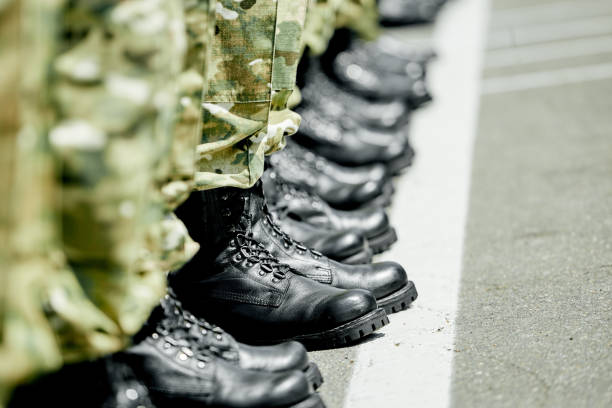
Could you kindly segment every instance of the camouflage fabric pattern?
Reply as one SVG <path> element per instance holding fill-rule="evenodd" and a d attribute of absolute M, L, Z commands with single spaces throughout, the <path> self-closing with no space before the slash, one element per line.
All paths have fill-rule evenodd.
<path fill-rule="evenodd" d="M 173 0 L 107 0 L 53 1 L 16 0 L 18 12 L 1 15 L 3 30 L 21 20 L 28 25 L 19 29 L 24 35 L 19 47 L 28 50 L 27 60 L 17 58 L 22 76 L 22 127 L 19 131 L 13 188 L 8 269 L 3 267 L 2 320 L 0 379 L 4 399 L 12 386 L 36 374 L 59 367 L 62 363 L 90 358 L 117 350 L 125 345 L 129 336 L 138 330 L 163 292 L 165 276 L 145 274 L 132 267 L 144 243 L 145 207 L 155 167 L 159 165 L 163 143 L 171 126 L 175 107 L 174 86 L 170 83 L 181 67 L 185 38 L 180 3 Z M 17 41 L 13 36 L 6 40 L 12 45 Z"/>
<path fill-rule="evenodd" d="M 296 132 L 300 116 L 286 109 L 286 103 L 292 91 L 299 59 L 304 23 L 307 7 L 307 0 L 265 0 L 236 2 L 232 0 L 219 0 L 216 4 L 216 29 L 209 75 L 209 88 L 204 99 L 202 115 L 203 126 L 200 143 L 197 148 L 196 188 L 202 190 L 228 186 L 233 187 L 248 188 L 258 180 L 263 172 L 265 155 L 284 147 L 284 137 Z"/>
<path fill-rule="evenodd" d="M 304 42 L 313 55 L 319 55 L 325 52 L 336 28 L 348 28 L 354 31 L 363 38 L 369 40 L 373 40 L 379 35 L 380 31 L 378 20 L 378 14 L 376 0 L 311 0 L 311 4 L 309 9 L 305 27 Z"/>
<path fill-rule="evenodd" d="M 179 1 L 155 0 L 82 0 L 67 3 L 62 12 L 62 31 L 73 35 L 60 37 L 60 52 L 53 61 L 54 74 L 50 85 L 57 117 L 49 135 L 52 148 L 61 163 L 63 249 L 88 297 L 116 323 L 121 333 L 128 335 L 138 330 L 163 292 L 165 281 L 163 273 L 148 273 L 136 262 L 143 247 L 145 227 L 158 221 L 161 214 L 150 210 L 148 203 L 151 183 L 168 152 L 176 99 L 173 79 L 180 73 L 186 44 L 181 5 Z"/>
<path fill-rule="evenodd" d="M 304 36 L 304 45 L 308 47 L 310 51 L 313 55 L 320 55 L 326 51 L 329 41 L 332 37 L 336 28 L 337 16 L 343 2 L 348 0 L 310 0 L 310 4 L 306 20 Z"/>
<path fill-rule="evenodd" d="M 337 13 L 336 28 L 348 28 L 352 30 L 365 40 L 375 40 L 380 33 L 379 18 L 377 4 L 376 0 L 343 0 Z"/>
<path fill-rule="evenodd" d="M 183 0 L 187 45 L 183 68 L 176 82 L 178 95 L 170 137 L 162 144 L 168 147 L 157 170 L 153 197 L 149 203 L 149 211 L 154 221 L 147 230 L 147 244 L 137 263 L 137 269 L 148 274 L 158 274 L 178 269 L 196 253 L 200 246 L 189 237 L 185 226 L 172 212 L 179 204 L 185 200 L 194 188 L 195 160 L 195 150 L 200 138 L 201 126 L 201 105 L 203 93 L 207 88 L 208 65 L 210 61 L 211 47 L 214 31 L 215 13 L 213 0 Z"/>

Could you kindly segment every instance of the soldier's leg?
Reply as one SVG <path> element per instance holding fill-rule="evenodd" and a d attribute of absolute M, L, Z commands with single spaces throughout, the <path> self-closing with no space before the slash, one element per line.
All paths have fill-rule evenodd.
<path fill-rule="evenodd" d="M 150 210 L 146 202 L 154 173 L 167 152 L 175 104 L 173 79 L 180 72 L 185 44 L 181 9 L 179 1 L 103 0 L 93 2 L 84 0 L 66 3 L 62 10 L 61 36 L 57 37 L 59 51 L 52 63 L 53 75 L 50 82 L 55 118 L 49 135 L 53 151 L 60 165 L 62 188 L 62 217 L 63 247 L 70 265 L 87 294 L 98 307 L 115 322 L 123 335 L 128 336 L 139 330 L 151 309 L 163 293 L 164 271 L 147 271 L 135 263 L 144 243 L 145 226 L 158 221 L 159 213 Z"/>
<path fill-rule="evenodd" d="M 17 175 L 12 201 L 15 208 L 10 243 L 11 269 L 3 268 L 4 292 L 2 331 L 2 354 L 12 357 L 2 361 L 2 384 L 13 384 L 62 364 L 115 351 L 124 346 L 129 335 L 139 329 L 162 292 L 165 277 L 142 274 L 130 269 L 142 244 L 140 218 L 154 163 L 158 158 L 156 137 L 168 127 L 174 106 L 169 79 L 180 67 L 181 44 L 170 44 L 171 39 L 183 38 L 182 15 L 177 2 L 116 1 L 44 2 L 19 1 L 19 13 L 25 14 L 21 48 L 29 52 L 19 63 L 23 74 L 23 105 L 17 159 Z"/>
<path fill-rule="evenodd" d="M 266 152 L 274 151 L 282 141 L 276 137 L 268 137 L 267 127 L 272 100 L 273 82 L 291 80 L 283 71 L 287 72 L 286 67 L 295 70 L 297 66 L 297 59 L 293 57 L 292 51 L 300 40 L 305 17 L 306 1 L 302 0 L 284 6 L 282 1 L 265 0 L 256 2 L 237 2 L 224 0 L 216 3 L 217 18 L 209 85 L 204 101 L 202 139 L 197 151 L 196 189 L 204 190 L 220 187 L 234 187 L 247 188 L 256 183 L 263 171 L 263 159 Z M 277 19 L 277 12 L 286 13 L 282 7 L 292 7 L 294 23 Z M 279 69 L 273 74 L 275 48 L 279 53 L 276 65 Z M 284 55 L 286 49 L 291 51 Z"/>
<path fill-rule="evenodd" d="M 211 49 L 215 28 L 215 0 L 201 0 L 195 1 L 183 0 L 185 27 L 187 35 L 187 50 L 184 60 L 184 67 L 177 80 L 177 91 L 178 95 L 169 143 L 164 160 L 159 165 L 155 174 L 153 198 L 150 203 L 151 210 L 161 213 L 161 219 L 149 227 L 146 251 L 138 262 L 140 269 L 158 269 L 166 272 L 177 269 L 197 252 L 199 246 L 189 236 L 185 227 L 172 211 L 189 196 L 194 187 L 196 147 L 199 143 L 202 125 L 201 114 L 202 95 L 207 91 L 208 66 L 211 60 Z"/>

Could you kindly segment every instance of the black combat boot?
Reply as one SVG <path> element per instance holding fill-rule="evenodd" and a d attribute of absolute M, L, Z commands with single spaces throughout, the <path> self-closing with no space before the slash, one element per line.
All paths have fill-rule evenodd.
<path fill-rule="evenodd" d="M 283 356 L 274 357 L 266 356 L 264 364 L 261 360 L 262 354 L 236 348 L 221 349 L 229 344 L 229 339 L 223 339 L 223 333 L 206 323 L 195 320 L 184 319 L 179 303 L 167 302 L 154 311 L 153 316 L 135 338 L 135 345 L 125 350 L 94 361 L 65 366 L 58 372 L 45 376 L 33 383 L 17 389 L 9 406 L 13 408 L 28 408 L 40 405 L 42 395 L 45 405 L 56 407 L 142 408 L 203 407 L 226 408 L 325 408 L 318 394 L 314 394 L 308 379 L 302 369 L 308 363 L 304 353 L 295 343 L 277 347 L 276 352 L 284 352 Z M 281 367 L 294 366 L 300 370 L 272 371 Z M 207 340 L 209 329 L 217 342 Z M 267 368 L 257 371 L 242 367 Z M 249 356 L 256 361 L 248 361 Z"/>
<path fill-rule="evenodd" d="M 378 306 L 385 309 L 386 313 L 394 313 L 407 309 L 412 302 L 417 298 L 417 292 L 413 282 L 408 280 L 406 273 L 399 264 L 392 262 L 385 262 L 363 265 L 347 265 L 332 260 L 315 251 L 308 249 L 302 244 L 294 240 L 282 231 L 268 212 L 265 217 L 255 226 L 254 236 L 261 242 L 265 242 L 268 250 L 282 262 L 288 264 L 296 273 L 324 284 L 339 288 L 348 289 L 360 288 L 368 290 L 376 297 Z"/>
<path fill-rule="evenodd" d="M 373 252 L 367 241 L 361 234 L 351 231 L 340 231 L 319 227 L 288 217 L 274 218 L 285 232 L 305 246 L 321 253 L 331 259 L 347 264 L 364 264 L 371 263 L 373 258 Z"/>
<path fill-rule="evenodd" d="M 332 78 L 348 90 L 364 97 L 382 101 L 404 100 L 411 109 L 416 109 L 431 101 L 432 97 L 427 87 L 425 79 L 425 70 L 419 64 L 407 65 L 407 71 L 402 73 L 391 71 L 381 71 L 378 65 L 368 58 L 359 59 L 352 53 L 340 53 L 332 60 L 328 62 L 329 66 L 326 71 Z"/>
<path fill-rule="evenodd" d="M 295 109 L 301 116 L 302 120 L 299 131 L 294 137 L 297 142 L 311 150 L 339 164 L 352 167 L 380 163 L 386 166 L 389 174 L 395 175 L 411 165 L 414 154 L 407 137 L 408 127 L 404 126 L 396 129 L 384 130 L 369 128 L 359 123 L 348 116 L 336 116 L 330 111 L 323 110 L 318 106 L 304 103 Z"/>
<path fill-rule="evenodd" d="M 361 40 L 352 40 L 349 48 L 339 53 L 334 60 L 334 64 L 349 65 L 354 63 L 358 65 L 369 65 L 374 69 L 379 71 L 381 75 L 391 72 L 396 74 L 407 75 L 415 79 L 426 77 L 428 63 L 433 59 L 436 55 L 430 44 L 423 41 L 419 41 L 409 44 L 395 40 L 389 36 L 382 36 L 375 41 L 368 42 Z"/>
<path fill-rule="evenodd" d="M 281 229 L 293 238 L 311 248 L 318 249 L 313 243 L 317 241 L 314 239 L 325 231 L 331 230 L 344 232 L 353 231 L 366 238 L 369 247 L 374 254 L 382 253 L 398 240 L 395 230 L 389 223 L 388 218 L 383 208 L 378 206 L 371 206 L 350 211 L 344 211 L 332 208 L 322 199 L 298 185 L 286 182 L 271 168 L 266 170 L 262 178 L 266 198 L 270 209 Z M 302 227 L 302 231 L 293 225 L 297 223 L 309 225 L 313 228 L 309 231 Z M 348 262 L 335 258 L 324 251 L 319 251 L 333 259 L 345 263 L 358 263 L 356 262 Z"/>
<path fill-rule="evenodd" d="M 141 333 L 147 333 L 151 331 L 150 327 L 155 327 L 158 332 L 163 329 L 163 324 L 175 326 L 185 326 L 190 329 L 196 347 L 207 349 L 219 357 L 246 370 L 270 372 L 280 372 L 296 370 L 302 370 L 316 390 L 323 382 L 322 376 L 316 364 L 309 361 L 308 355 L 303 345 L 295 341 L 269 346 L 252 346 L 237 342 L 232 336 L 219 327 L 195 316 L 184 308 L 170 287 L 167 293 L 153 312 Z"/>
<path fill-rule="evenodd" d="M 321 69 L 320 62 L 316 59 L 305 59 L 308 63 L 304 63 L 303 86 L 299 88 L 304 102 L 313 106 L 317 106 L 322 110 L 340 116 L 347 116 L 361 124 L 375 128 L 386 129 L 392 129 L 408 125 L 410 118 L 410 110 L 408 104 L 404 100 L 399 98 L 388 101 L 379 101 L 366 99 L 354 93 L 349 92 L 330 79 Z"/>
<path fill-rule="evenodd" d="M 215 346 L 208 339 L 210 330 L 220 346 L 229 344 L 229 338 L 224 342 L 222 333 L 207 324 L 184 319 L 179 302 L 172 305 L 167 303 L 155 312 L 160 314 L 161 319 L 150 321 L 136 337 L 136 344 L 124 351 L 113 355 L 112 360 L 129 365 L 148 390 L 153 404 L 158 407 L 249 407 L 324 408 L 323 402 L 313 392 L 308 380 L 302 371 L 298 370 L 277 372 L 246 370 L 234 359 L 241 357 L 232 355 L 235 350 L 223 350 Z M 164 306 L 174 308 L 171 310 L 164 310 Z"/>
<path fill-rule="evenodd" d="M 374 204 L 385 206 L 390 205 L 394 189 L 391 181 L 387 176 L 385 165 L 375 164 L 349 168 L 337 164 L 295 143 L 288 143 L 287 147 L 266 159 L 267 167 L 274 169 L 283 179 L 299 185 L 319 196 L 335 208 L 352 209 Z M 356 169 L 355 173 L 351 174 L 351 169 Z"/>
<path fill-rule="evenodd" d="M 399 26 L 403 25 L 429 23 L 433 21 L 438 14 L 440 10 L 447 0 L 379 0 L 378 7 L 381 25 L 390 26 Z"/>
<path fill-rule="evenodd" d="M 15 390 L 8 405 L 9 408 L 29 408 L 42 405 L 52 407 L 79 408 L 83 407 L 102 408 L 155 408 L 149 395 L 149 391 L 127 363 L 120 361 L 114 361 L 111 356 L 92 361 L 66 365 L 58 371 L 45 375 L 30 383 L 22 385 Z"/>
<path fill-rule="evenodd" d="M 254 228 L 264 216 L 262 212 L 263 196 L 260 182 L 251 189 L 224 188 L 192 193 L 187 201 L 177 208 L 176 214 L 186 225 L 190 234 L 202 246 L 197 255 L 181 269 L 169 277 L 170 284 L 185 307 L 193 313 L 223 327 L 239 340 L 252 344 L 275 344 L 289 340 L 301 341 L 307 348 L 328 348 L 340 346 L 368 335 L 388 322 L 385 312 L 377 306 L 374 296 L 368 290 L 346 290 L 332 287 L 293 273 L 289 266 L 281 263 L 254 236 Z"/>
<path fill-rule="evenodd" d="M 350 301 L 344 300 L 345 309 L 332 309 L 331 317 L 335 320 L 338 312 L 344 321 L 349 317 L 376 315 L 366 301 L 373 294 L 378 301 L 380 307 L 391 313 L 406 309 L 417 297 L 416 289 L 401 266 L 391 261 L 368 265 L 346 265 L 333 261 L 295 241 L 287 235 L 277 226 L 269 212 L 265 201 L 261 180 L 249 191 L 232 189 L 227 193 L 240 194 L 244 202 L 242 217 L 246 232 L 239 233 L 231 239 L 227 248 L 217 256 L 214 266 L 222 271 L 207 277 L 203 263 L 195 258 L 178 275 L 183 275 L 182 284 L 174 286 L 181 301 L 193 312 L 219 322 L 240 340 L 241 336 L 250 337 L 250 342 L 268 341 L 279 336 L 276 331 L 265 332 L 264 327 L 283 327 L 285 332 L 292 333 L 294 339 L 309 341 L 316 338 L 296 333 L 307 327 L 318 327 L 321 323 L 316 319 L 314 325 L 304 317 L 312 318 L 311 311 L 329 307 L 325 303 L 319 304 L 324 288 L 348 290 L 339 294 L 343 299 L 348 296 Z M 192 221 L 198 205 L 200 217 L 209 205 L 201 200 L 201 193 L 183 204 L 176 213 L 184 220 L 187 212 Z M 305 287 L 290 293 L 296 282 L 312 284 L 317 282 L 323 286 L 308 286 L 319 289 L 306 294 Z M 279 263 L 266 267 L 265 262 L 257 274 L 252 272 L 257 265 L 259 256 Z M 239 279 L 235 270 L 245 270 L 249 278 L 254 275 L 261 278 L 255 287 L 253 280 Z M 254 329 L 252 321 L 259 323 L 259 333 L 249 333 Z M 284 296 L 271 290 L 277 288 L 293 296 Z M 264 285 L 271 288 L 261 294 L 259 287 Z M 335 340 L 337 331 L 327 329 Z M 362 326 L 369 335 L 374 327 L 368 328 Z M 283 300 L 293 301 L 284 307 Z M 249 302 L 260 307 L 245 306 Z M 273 326 L 269 320 L 271 316 L 275 318 Z M 303 308 L 310 312 L 304 316 Z M 201 305 L 210 304 L 207 310 Z M 214 215 L 220 211 L 212 209 Z M 294 318 L 287 321 L 287 315 Z M 272 310 L 269 305 L 277 305 Z M 201 245 L 214 245 L 210 242 Z"/>

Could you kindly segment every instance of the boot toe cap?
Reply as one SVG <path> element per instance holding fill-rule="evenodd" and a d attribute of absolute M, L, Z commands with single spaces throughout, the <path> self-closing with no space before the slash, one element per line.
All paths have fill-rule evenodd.
<path fill-rule="evenodd" d="M 303 344 L 293 341 L 271 346 L 251 346 L 243 344 L 239 344 L 240 362 L 241 368 L 249 370 L 273 372 L 280 372 L 294 370 L 303 370 L 308 366 L 309 362 L 308 356 Z"/>
<path fill-rule="evenodd" d="M 373 270 L 371 274 L 370 274 L 368 287 L 376 297 L 378 299 L 386 296 L 404 287 L 408 282 L 407 274 L 402 266 L 394 262 L 380 262 L 372 265 Z"/>
<path fill-rule="evenodd" d="M 377 309 L 376 299 L 372 293 L 366 290 L 360 289 L 347 290 L 331 299 L 327 304 L 323 312 L 324 319 L 332 326 L 349 322 Z"/>
<path fill-rule="evenodd" d="M 357 233 L 340 231 L 327 237 L 321 242 L 315 248 L 329 257 L 333 259 L 342 259 L 358 253 L 366 249 L 365 238 Z"/>
<path fill-rule="evenodd" d="M 306 399 L 311 392 L 311 387 L 309 382 L 304 373 L 300 371 L 296 370 L 275 374 L 276 378 L 270 384 L 266 394 L 266 404 L 261 406 L 270 407 L 286 407 Z"/>

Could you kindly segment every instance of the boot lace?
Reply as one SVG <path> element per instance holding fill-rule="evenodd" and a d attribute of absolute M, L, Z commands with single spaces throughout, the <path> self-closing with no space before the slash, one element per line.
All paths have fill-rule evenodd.
<path fill-rule="evenodd" d="M 318 196 L 303 188 L 298 187 L 291 183 L 286 182 L 277 175 L 274 178 L 274 182 L 279 192 L 279 196 L 284 196 L 286 202 L 295 198 L 306 201 L 308 203 L 315 209 L 321 209 L 325 207 L 324 201 Z M 276 210 L 281 210 L 287 207 L 277 197 L 273 203 L 272 208 Z"/>
<path fill-rule="evenodd" d="M 313 249 L 307 247 L 292 238 L 283 231 L 276 223 L 267 205 L 265 205 L 263 210 L 265 216 L 265 220 L 270 227 L 280 238 L 286 248 L 295 247 L 299 251 L 303 253 L 308 252 L 313 258 L 317 259 L 321 258 L 323 254 Z"/>
<path fill-rule="evenodd" d="M 260 268 L 260 274 L 263 275 L 271 273 L 275 279 L 279 281 L 287 278 L 287 274 L 290 270 L 289 266 L 281 263 L 261 244 L 254 239 L 252 233 L 248 232 L 239 232 L 230 242 L 230 247 L 234 247 L 238 252 L 234 255 L 234 260 L 238 262 L 246 260 L 249 266 L 259 264 Z"/>

